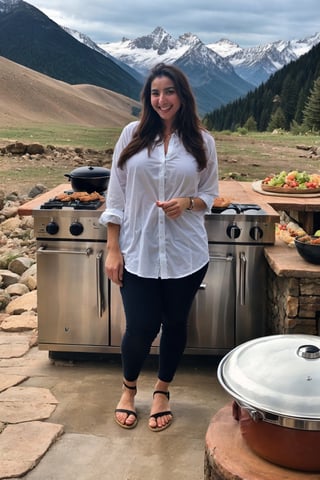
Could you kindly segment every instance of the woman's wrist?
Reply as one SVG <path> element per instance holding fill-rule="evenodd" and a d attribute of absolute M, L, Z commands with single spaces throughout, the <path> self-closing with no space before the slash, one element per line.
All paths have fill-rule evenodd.
<path fill-rule="evenodd" d="M 194 197 L 188 197 L 188 205 L 186 209 L 190 211 L 194 209 L 195 205 L 195 201 Z"/>

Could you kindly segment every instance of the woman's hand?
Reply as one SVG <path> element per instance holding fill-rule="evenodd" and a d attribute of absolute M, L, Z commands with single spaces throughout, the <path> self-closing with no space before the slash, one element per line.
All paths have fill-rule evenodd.
<path fill-rule="evenodd" d="M 179 197 L 166 201 L 157 201 L 156 203 L 158 207 L 163 209 L 164 212 L 168 217 L 173 219 L 177 218 L 182 215 L 183 212 L 189 207 L 190 203 L 190 199 L 187 197 Z"/>
<path fill-rule="evenodd" d="M 107 254 L 105 264 L 105 270 L 107 275 L 109 279 L 118 285 L 122 287 L 123 273 L 124 261 L 119 244 L 120 225 L 109 223 L 107 227 Z"/>
<path fill-rule="evenodd" d="M 105 270 L 108 278 L 116 284 L 122 287 L 123 273 L 123 266 L 124 264 L 122 255 L 120 249 L 110 249 L 107 253 L 105 264 Z"/>

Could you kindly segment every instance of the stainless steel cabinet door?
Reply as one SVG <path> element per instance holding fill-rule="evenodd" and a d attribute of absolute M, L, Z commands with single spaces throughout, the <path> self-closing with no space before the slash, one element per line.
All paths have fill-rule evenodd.
<path fill-rule="evenodd" d="M 235 343 L 235 299 L 236 295 L 235 260 L 231 247 L 223 246 L 210 247 L 210 261 L 207 273 L 193 303 L 189 318 L 188 337 L 187 347 L 194 349 L 198 349 L 200 354 L 201 349 L 229 349 L 233 347 Z"/>
<path fill-rule="evenodd" d="M 104 266 L 104 243 L 54 241 L 56 242 L 47 242 L 43 245 L 38 244 L 37 257 L 38 281 L 38 310 L 39 332 L 39 344 L 64 345 L 108 345 L 109 341 L 108 291 L 107 282 L 103 272 Z M 78 349 L 83 352 L 83 347 Z"/>

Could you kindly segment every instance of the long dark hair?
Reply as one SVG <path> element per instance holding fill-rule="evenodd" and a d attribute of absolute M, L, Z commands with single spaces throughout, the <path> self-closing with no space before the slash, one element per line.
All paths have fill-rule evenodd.
<path fill-rule="evenodd" d="M 196 102 L 187 78 L 181 70 L 174 66 L 161 63 L 154 67 L 146 81 L 141 94 L 142 109 L 141 118 L 136 130 L 131 141 L 124 149 L 119 158 L 118 165 L 121 169 L 127 160 L 132 156 L 146 147 L 150 153 L 155 141 L 158 136 L 162 141 L 164 134 L 162 121 L 151 105 L 151 84 L 155 78 L 165 76 L 172 80 L 182 105 L 176 115 L 173 127 L 182 140 L 186 150 L 194 156 L 198 165 L 198 170 L 202 170 L 206 167 L 207 161 L 203 139 L 201 133 L 203 129 L 197 113 Z"/>

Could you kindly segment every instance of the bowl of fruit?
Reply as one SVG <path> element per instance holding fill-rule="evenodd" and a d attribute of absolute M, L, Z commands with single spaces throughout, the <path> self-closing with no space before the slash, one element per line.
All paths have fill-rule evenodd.
<path fill-rule="evenodd" d="M 316 235 L 302 235 L 295 238 L 295 245 L 300 256 L 305 260 L 310 263 L 320 265 L 320 236 Z"/>
<path fill-rule="evenodd" d="M 309 174 L 304 171 L 302 172 L 295 170 L 289 172 L 283 171 L 278 174 L 271 174 L 261 181 L 261 189 L 267 192 L 290 194 L 315 194 L 320 192 L 320 175 L 317 173 Z"/>

